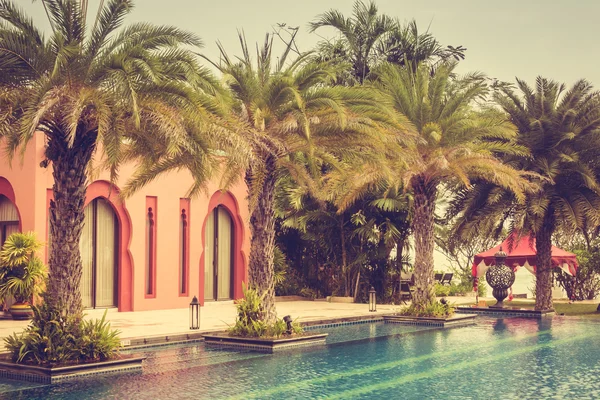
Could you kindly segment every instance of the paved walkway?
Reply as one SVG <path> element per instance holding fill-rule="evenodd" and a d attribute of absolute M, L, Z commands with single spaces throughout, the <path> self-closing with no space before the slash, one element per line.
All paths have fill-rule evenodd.
<path fill-rule="evenodd" d="M 122 339 L 147 338 L 180 334 L 186 334 L 199 331 L 189 331 L 189 309 L 178 309 L 119 313 L 113 309 L 107 311 L 107 317 L 113 328 L 120 330 Z M 377 313 L 368 312 L 368 304 L 338 303 L 331 303 L 323 301 L 287 301 L 276 303 L 277 315 L 281 317 L 288 315 L 302 323 L 343 318 L 372 316 L 395 312 L 400 306 L 386 305 L 377 305 Z M 224 330 L 234 323 L 236 317 L 234 303 L 226 302 L 208 303 L 200 309 L 200 332 Z M 20 332 L 28 325 L 29 321 L 0 320 L 0 338 L 4 338 L 15 332 Z M 473 297 L 454 297 L 448 299 L 458 305 L 475 302 Z M 86 318 L 101 318 L 105 310 L 86 310 Z M 3 339 L 0 343 L 0 348 L 4 347 Z"/>

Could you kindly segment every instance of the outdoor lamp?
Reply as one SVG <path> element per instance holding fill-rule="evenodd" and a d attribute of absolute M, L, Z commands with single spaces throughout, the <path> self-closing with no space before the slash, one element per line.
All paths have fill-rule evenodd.
<path fill-rule="evenodd" d="M 376 292 L 373 286 L 371 286 L 369 293 L 369 311 L 371 312 L 375 312 L 376 310 Z"/>
<path fill-rule="evenodd" d="M 283 320 L 286 324 L 287 328 L 286 332 L 287 334 L 291 334 L 292 332 L 292 319 L 290 315 L 285 315 L 287 316 L 284 316 Z"/>
<path fill-rule="evenodd" d="M 199 320 L 200 314 L 199 305 L 200 305 L 196 296 L 194 296 L 190 304 L 190 329 L 195 330 L 195 329 L 199 329 Z"/>

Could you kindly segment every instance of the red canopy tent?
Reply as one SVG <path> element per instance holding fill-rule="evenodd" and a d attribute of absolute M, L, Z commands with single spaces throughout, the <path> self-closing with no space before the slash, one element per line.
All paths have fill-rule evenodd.
<path fill-rule="evenodd" d="M 501 244 L 474 256 L 474 262 L 472 268 L 472 276 L 477 277 L 484 275 L 488 268 L 496 263 L 495 254 L 502 248 L 508 255 L 505 261 L 506 265 L 515 270 L 519 267 L 523 266 L 531 272 L 535 274 L 536 266 L 536 255 L 535 238 L 532 242 L 528 236 L 524 236 L 517 240 L 514 235 L 512 250 L 509 246 L 510 236 L 501 243 Z M 574 276 L 578 266 L 575 254 L 565 251 L 554 246 L 551 247 L 552 260 L 552 265 L 562 269 L 567 273 Z"/>

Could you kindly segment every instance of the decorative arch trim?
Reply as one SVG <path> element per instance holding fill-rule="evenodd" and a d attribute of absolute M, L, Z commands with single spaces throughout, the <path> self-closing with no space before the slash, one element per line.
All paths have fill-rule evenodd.
<path fill-rule="evenodd" d="M 233 245 L 234 253 L 233 262 L 234 260 L 233 273 L 233 298 L 238 299 L 242 297 L 242 282 L 247 281 L 247 267 L 245 254 L 242 249 L 242 245 L 244 241 L 244 227 L 242 218 L 239 211 L 239 205 L 237 200 L 233 194 L 229 192 L 217 191 L 211 196 L 203 221 L 201 233 L 203 250 L 201 254 L 199 269 L 200 272 L 199 277 L 200 285 L 199 290 L 200 294 L 199 299 L 200 303 L 204 306 L 204 277 L 205 239 L 205 226 L 209 215 L 216 207 L 221 206 L 225 208 L 230 214 L 234 227 L 234 241 Z"/>

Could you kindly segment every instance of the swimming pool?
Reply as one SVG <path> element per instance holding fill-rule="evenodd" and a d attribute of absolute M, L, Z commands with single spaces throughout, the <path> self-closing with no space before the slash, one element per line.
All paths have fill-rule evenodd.
<path fill-rule="evenodd" d="M 433 398 L 464 399 L 600 398 L 600 324 L 592 321 L 557 317 L 540 321 L 520 318 L 496 319 L 480 317 L 475 325 L 444 330 L 382 323 L 374 323 L 324 329 L 330 333 L 330 344 L 323 347 L 269 354 L 208 348 L 202 343 L 157 348 L 146 352 L 149 357 L 141 373 L 106 376 L 52 386 L 6 381 L 0 384 L 0 397 L 14 399 L 60 398 L 65 399 L 229 399 L 382 398 L 428 399 Z"/>

